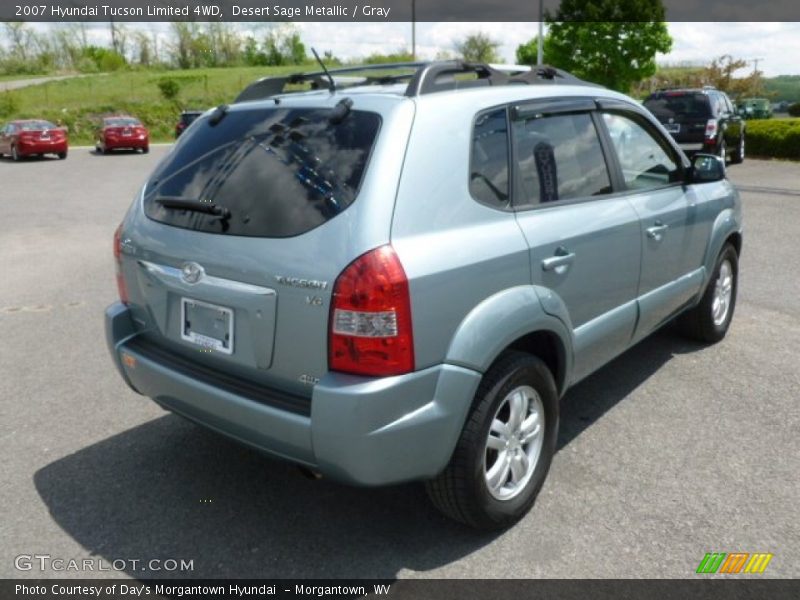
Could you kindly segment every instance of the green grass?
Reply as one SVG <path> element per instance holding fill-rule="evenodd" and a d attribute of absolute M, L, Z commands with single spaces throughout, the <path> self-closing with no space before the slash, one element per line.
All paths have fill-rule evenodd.
<path fill-rule="evenodd" d="M 49 76 L 51 75 L 42 75 L 44 74 L 34 75 L 29 74 L 21 75 L 6 75 L 0 74 L 0 82 L 21 80 L 32 79 Z"/>
<path fill-rule="evenodd" d="M 309 70 L 308 66 L 291 66 L 287 67 L 245 67 L 209 69 L 157 71 L 128 71 L 85 76 L 39 84 L 0 94 L 0 109 L 4 106 L 3 95 L 10 94 L 12 110 L 3 115 L 3 120 L 40 117 L 69 126 L 71 144 L 91 144 L 94 126 L 102 115 L 112 113 L 126 113 L 140 118 L 151 130 L 152 141 L 170 141 L 181 109 L 203 109 L 233 100 L 244 87 L 260 77 Z M 157 83 L 163 78 L 172 78 L 180 83 L 180 92 L 175 102 L 162 98 Z"/>

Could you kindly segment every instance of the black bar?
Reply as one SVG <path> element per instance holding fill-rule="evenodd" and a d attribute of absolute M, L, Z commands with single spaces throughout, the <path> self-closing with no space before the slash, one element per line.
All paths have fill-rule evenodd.
<path fill-rule="evenodd" d="M 171 21 L 228 22 L 271 22 L 279 21 L 302 22 L 421 22 L 537 22 L 539 17 L 539 3 L 534 0 L 430 0 L 417 4 L 409 0 L 284 0 L 278 2 L 267 0 L 107 0 L 0 0 L 0 21 L 73 22 L 77 21 L 116 22 L 167 22 Z M 703 0 L 663 0 L 666 21 L 701 22 L 800 21 L 800 3 L 789 0 Z M 544 0 L 544 12 L 554 14 L 558 7 L 559 0 Z M 621 13 L 619 20 L 630 18 Z"/>

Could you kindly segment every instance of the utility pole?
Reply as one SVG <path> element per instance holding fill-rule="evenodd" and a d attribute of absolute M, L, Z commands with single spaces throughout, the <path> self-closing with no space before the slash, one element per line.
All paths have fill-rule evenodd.
<path fill-rule="evenodd" d="M 538 23 L 537 58 L 537 66 L 541 66 L 543 62 L 543 0 L 539 0 Z"/>
<path fill-rule="evenodd" d="M 416 61 L 416 35 L 415 31 L 416 25 L 416 21 L 415 8 L 416 0 L 411 0 L 411 9 L 412 31 L 412 61 Z"/>
<path fill-rule="evenodd" d="M 753 62 L 754 67 L 753 76 L 753 88 L 752 93 L 755 95 L 760 94 L 761 90 L 759 74 L 758 67 L 759 62 L 766 60 L 762 57 L 749 59 Z"/>

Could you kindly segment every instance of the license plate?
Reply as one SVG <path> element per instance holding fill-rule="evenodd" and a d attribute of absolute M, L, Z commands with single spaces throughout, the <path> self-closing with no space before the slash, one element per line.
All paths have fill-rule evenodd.
<path fill-rule="evenodd" d="M 43 140 L 49 140 L 50 138 L 49 134 L 41 134 L 40 139 Z"/>
<path fill-rule="evenodd" d="M 129 130 L 124 130 L 122 134 L 124 136 L 131 136 L 132 134 L 133 133 Z"/>
<path fill-rule="evenodd" d="M 674 124 L 667 124 L 665 125 L 666 129 L 669 133 L 679 133 L 680 131 L 680 124 L 676 124 L 672 123 Z"/>
<path fill-rule="evenodd" d="M 231 355 L 233 351 L 234 335 L 234 314 L 232 309 L 188 298 L 181 298 L 181 339 L 193 343 L 208 349 Z"/>

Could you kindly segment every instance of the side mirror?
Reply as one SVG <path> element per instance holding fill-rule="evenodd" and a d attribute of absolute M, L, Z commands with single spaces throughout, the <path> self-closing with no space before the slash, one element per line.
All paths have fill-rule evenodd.
<path fill-rule="evenodd" d="M 691 166 L 688 172 L 687 183 L 706 183 L 724 180 L 726 176 L 726 170 L 724 160 L 715 155 L 699 153 L 694 155 L 691 161 Z"/>

